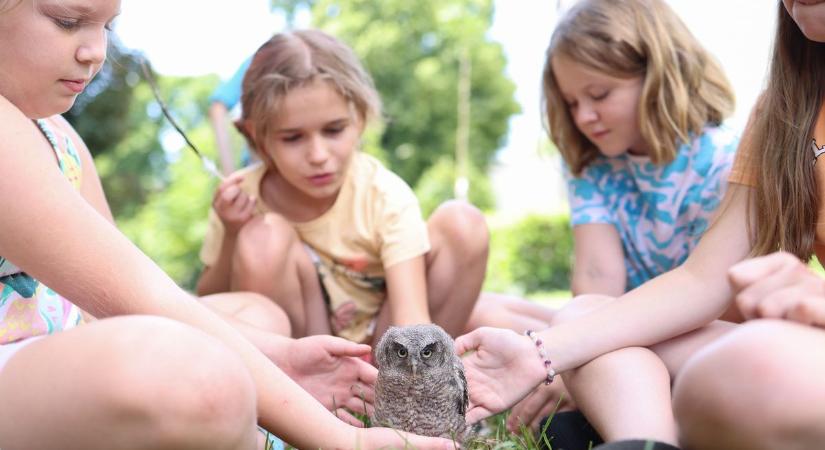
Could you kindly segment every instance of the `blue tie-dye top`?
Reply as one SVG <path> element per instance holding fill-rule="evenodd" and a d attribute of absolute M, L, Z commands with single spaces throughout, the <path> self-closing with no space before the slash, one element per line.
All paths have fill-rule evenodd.
<path fill-rule="evenodd" d="M 600 156 L 589 164 L 579 177 L 573 177 L 565 166 L 572 226 L 595 223 L 612 223 L 619 232 L 622 243 L 627 273 L 626 290 L 633 289 L 651 278 L 675 268 L 684 261 L 707 227 L 724 194 L 739 138 L 739 134 L 724 126 L 704 128 L 703 134 L 680 146 L 673 162 L 663 166 L 654 165 L 648 157 L 626 154 L 616 157 Z"/>

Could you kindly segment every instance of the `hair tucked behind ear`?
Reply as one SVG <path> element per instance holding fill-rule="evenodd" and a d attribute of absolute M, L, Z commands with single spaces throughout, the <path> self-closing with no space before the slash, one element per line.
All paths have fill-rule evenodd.
<path fill-rule="evenodd" d="M 674 12 L 662 0 L 580 0 L 558 24 L 547 50 L 543 78 L 543 102 L 549 134 L 573 173 L 577 175 L 599 154 L 598 148 L 578 130 L 564 102 L 551 67 L 552 57 L 563 56 L 595 70 L 619 78 L 645 77 L 639 107 L 640 134 L 649 146 L 651 160 L 659 165 L 673 161 L 680 143 L 688 141 L 691 133 L 700 133 L 707 124 L 720 124 L 734 109 L 734 93 L 720 66 L 698 42 Z"/>
<path fill-rule="evenodd" d="M 754 219 L 749 225 L 752 241 L 752 254 L 757 255 L 765 254 L 781 249 L 794 254 L 804 260 L 808 260 L 813 252 L 816 225 L 820 204 L 812 159 L 811 144 L 814 125 L 825 97 L 825 44 L 812 41 L 806 38 L 780 1 L 778 5 L 777 29 L 767 87 L 753 115 L 748 143 L 752 148 L 758 174 L 749 216 Z"/>
<path fill-rule="evenodd" d="M 264 142 L 279 111 L 280 102 L 291 89 L 309 84 L 317 80 L 324 80 L 332 83 L 341 95 L 350 102 L 359 119 L 365 123 L 372 118 L 380 116 L 381 102 L 372 80 L 352 50 L 336 38 L 317 30 L 300 30 L 275 35 L 257 50 L 244 77 L 241 96 L 242 116 L 237 125 L 255 151 L 261 151 L 257 143 Z M 244 124 L 251 126 L 252 130 L 245 129 Z"/>

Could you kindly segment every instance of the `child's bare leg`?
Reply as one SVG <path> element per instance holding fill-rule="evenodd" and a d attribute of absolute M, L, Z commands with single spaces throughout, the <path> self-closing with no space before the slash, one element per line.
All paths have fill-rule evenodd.
<path fill-rule="evenodd" d="M 232 324 L 239 323 L 243 325 L 254 327 L 258 329 L 283 336 L 291 336 L 291 331 L 289 317 L 276 303 L 263 295 L 251 292 L 228 292 L 201 297 L 200 301 Z"/>
<path fill-rule="evenodd" d="M 677 379 L 674 388 L 674 406 L 680 429 L 680 437 L 685 448 L 720 449 L 732 450 L 787 449 L 808 449 L 821 448 L 825 438 L 825 391 L 822 387 L 822 381 L 825 376 L 825 333 L 822 329 L 785 321 L 760 320 L 748 322 L 704 348 L 688 361 Z"/>
<path fill-rule="evenodd" d="M 191 327 L 163 318 L 138 316 L 102 320 L 35 341 L 17 352 L 0 372 L 0 447 L 7 449 L 58 448 L 95 449 L 199 449 L 208 448 L 253 449 L 257 440 L 255 390 L 253 381 L 240 358 L 216 339 Z"/>
<path fill-rule="evenodd" d="M 614 441 L 624 439 L 652 439 L 673 444 L 677 442 L 677 431 L 671 405 L 670 377 L 667 368 L 658 356 L 649 349 L 638 347 L 629 347 L 603 355 L 577 369 L 565 373 L 563 379 L 576 404 L 605 441 Z M 573 320 L 611 301 L 611 297 L 596 295 L 578 296 L 555 314 L 552 321 L 554 325 Z"/>
<path fill-rule="evenodd" d="M 293 336 L 300 337 L 315 334 L 331 334 L 327 312 L 320 285 L 315 268 L 306 249 L 289 223 L 276 214 L 267 214 L 253 219 L 240 231 L 232 264 L 232 290 L 257 292 L 268 297 L 277 303 L 288 316 Z"/>
<path fill-rule="evenodd" d="M 624 439 L 652 439 L 673 444 L 677 443 L 677 432 L 671 406 L 670 378 L 667 369 L 659 358 L 649 348 L 631 347 L 615 351 L 601 356 L 579 368 L 565 373 L 563 377 L 566 385 L 577 405 L 605 441 L 614 441 Z"/>
<path fill-rule="evenodd" d="M 594 426 L 606 440 L 641 438 L 651 438 L 675 444 L 673 437 L 666 437 L 673 431 L 669 383 L 672 376 L 679 377 L 686 360 L 704 346 L 733 329 L 736 325 L 728 322 L 716 321 L 705 327 L 652 346 L 649 350 L 636 347 L 624 349 L 604 355 L 574 371 L 565 374 L 565 382 L 576 403 Z M 613 298 L 599 295 L 584 295 L 575 298 L 571 303 L 557 312 L 552 324 L 559 324 L 576 318 L 604 305 Z M 604 386 L 613 386 L 607 393 Z"/>
<path fill-rule="evenodd" d="M 448 201 L 437 208 L 428 221 L 428 228 L 432 249 L 426 254 L 427 280 L 427 290 L 431 319 L 451 335 L 456 336 L 462 333 L 480 292 L 485 275 L 489 243 L 489 234 L 484 217 L 479 210 L 466 202 L 458 201 Z"/>
<path fill-rule="evenodd" d="M 555 312 L 555 309 L 519 297 L 498 293 L 482 292 L 474 308 L 465 328 L 464 332 L 469 332 L 481 326 L 487 326 L 510 329 L 522 333 L 527 329 L 540 330 L 548 327 Z"/>

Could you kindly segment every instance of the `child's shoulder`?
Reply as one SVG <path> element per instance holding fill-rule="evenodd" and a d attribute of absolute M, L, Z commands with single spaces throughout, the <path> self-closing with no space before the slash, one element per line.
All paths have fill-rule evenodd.
<path fill-rule="evenodd" d="M 355 189 L 365 192 L 370 192 L 374 195 L 386 197 L 402 196 L 406 197 L 410 196 L 414 196 L 410 187 L 401 177 L 387 168 L 383 163 L 373 156 L 358 151 L 354 156 L 351 164 L 350 173 L 350 178 Z"/>
<path fill-rule="evenodd" d="M 0 95 L 0 127 L 3 131 L 3 141 L 7 142 L 14 139 L 14 136 L 20 134 L 24 129 L 29 130 L 34 130 L 32 123 L 19 108 L 4 96 Z"/>
<path fill-rule="evenodd" d="M 352 176 L 358 183 L 377 184 L 397 184 L 399 183 L 407 186 L 406 182 L 399 176 L 386 167 L 383 163 L 374 156 L 361 152 L 357 152 L 353 157 L 351 169 Z"/>
<path fill-rule="evenodd" d="M 3 125 L 3 135 L 0 140 L 15 147 L 17 146 L 15 136 L 20 136 L 24 133 L 37 134 L 46 133 L 53 147 L 58 145 L 62 148 L 70 148 L 72 154 L 87 154 L 89 151 L 82 139 L 68 121 L 62 116 L 58 114 L 38 120 L 33 120 L 27 117 L 19 108 L 6 98 L 0 95 L 0 121 Z"/>

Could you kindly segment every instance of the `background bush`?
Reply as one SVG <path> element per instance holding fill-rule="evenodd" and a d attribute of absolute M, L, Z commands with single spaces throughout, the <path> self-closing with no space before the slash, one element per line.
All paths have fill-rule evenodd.
<path fill-rule="evenodd" d="M 491 250 L 485 290 L 500 291 L 521 294 L 528 294 L 545 291 L 569 290 L 573 249 L 572 234 L 567 215 L 550 216 L 540 215 L 529 215 L 514 223 L 491 227 Z"/>

